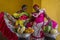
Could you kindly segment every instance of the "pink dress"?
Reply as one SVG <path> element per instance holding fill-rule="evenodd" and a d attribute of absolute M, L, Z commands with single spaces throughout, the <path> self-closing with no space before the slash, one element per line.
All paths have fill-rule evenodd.
<path fill-rule="evenodd" d="M 51 21 L 52 25 L 52 29 L 54 29 L 58 28 L 58 23 L 56 21 L 52 20 Z M 44 25 L 48 25 L 49 21 L 45 21 Z"/>
<path fill-rule="evenodd" d="M 44 12 L 45 14 L 44 10 L 40 10 L 40 12 L 38 13 L 33 13 L 32 16 L 36 18 L 35 19 L 34 24 L 32 28 L 35 30 L 32 36 L 33 39 L 36 40 L 44 40 L 44 34 L 42 28 L 42 27 L 44 23 L 44 16 L 45 18 Z"/>
<path fill-rule="evenodd" d="M 56 39 L 56 36 L 59 34 L 58 29 L 58 23 L 56 21 L 52 20 L 51 21 L 52 25 L 52 29 L 56 29 L 57 33 L 55 34 L 48 34 L 45 36 L 51 37 Z M 45 21 L 44 25 L 46 25 L 47 26 L 49 22 L 50 21 Z"/>

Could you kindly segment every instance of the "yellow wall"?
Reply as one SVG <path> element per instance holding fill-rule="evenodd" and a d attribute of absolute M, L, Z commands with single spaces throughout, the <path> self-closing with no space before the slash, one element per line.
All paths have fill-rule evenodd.
<path fill-rule="evenodd" d="M 58 31 L 59 30 L 60 32 L 60 0 L 41 0 L 41 7 L 46 9 L 46 11 L 49 17 L 50 15 L 51 19 L 53 19 L 57 21 L 59 25 Z M 57 40 L 60 40 L 60 34 L 57 38 Z"/>
<path fill-rule="evenodd" d="M 16 11 L 17 10 L 18 10 L 20 4 L 19 3 L 17 0 L 0 0 L 0 11 L 5 11 L 11 13 Z"/>
<path fill-rule="evenodd" d="M 31 13 L 33 9 L 32 8 L 34 7 L 31 7 L 35 4 L 39 4 L 37 5 L 41 6 L 41 0 L 36 1 L 38 0 L 0 0 L 0 11 L 4 11 L 10 13 L 11 14 L 19 10 L 20 10 L 22 5 L 25 4 L 28 6 L 27 10 L 30 14 Z"/>
<path fill-rule="evenodd" d="M 28 5 L 28 7 L 27 11 L 30 12 L 33 10 L 31 9 L 33 4 L 33 0 L 0 0 L 0 11 L 5 11 L 10 13 L 11 14 L 17 11 L 18 10 L 20 10 L 22 5 L 24 4 Z"/>

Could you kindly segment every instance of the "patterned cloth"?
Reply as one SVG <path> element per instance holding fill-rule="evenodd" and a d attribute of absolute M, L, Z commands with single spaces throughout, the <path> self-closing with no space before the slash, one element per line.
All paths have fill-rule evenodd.
<path fill-rule="evenodd" d="M 33 38 L 35 40 L 44 40 L 44 33 L 42 29 L 42 27 L 44 23 L 44 17 L 45 17 L 43 9 L 42 11 L 41 9 L 39 13 L 33 13 L 33 17 L 35 17 L 35 20 L 32 28 L 34 29 Z"/>
<path fill-rule="evenodd" d="M 16 34 L 12 32 L 5 22 L 4 17 L 4 12 L 1 12 L 0 15 L 0 31 L 4 37 L 5 37 L 9 40 L 18 40 L 18 38 Z"/>
<path fill-rule="evenodd" d="M 56 34 L 46 34 L 47 37 L 55 38 L 56 40 L 56 36 L 60 33 L 58 33 L 58 24 L 56 21 L 52 20 L 51 21 L 52 25 L 51 23 L 52 27 L 53 30 L 54 28 L 57 32 Z M 49 21 L 45 21 L 45 25 L 46 27 L 49 23 Z"/>

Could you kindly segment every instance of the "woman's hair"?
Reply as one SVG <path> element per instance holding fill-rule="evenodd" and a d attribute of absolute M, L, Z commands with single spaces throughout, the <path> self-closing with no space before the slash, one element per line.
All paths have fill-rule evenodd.
<path fill-rule="evenodd" d="M 22 9 L 25 7 L 27 7 L 27 5 L 22 5 Z"/>
<path fill-rule="evenodd" d="M 39 7 L 39 5 L 35 4 L 34 6 L 33 4 L 33 9 L 35 7 Z"/>

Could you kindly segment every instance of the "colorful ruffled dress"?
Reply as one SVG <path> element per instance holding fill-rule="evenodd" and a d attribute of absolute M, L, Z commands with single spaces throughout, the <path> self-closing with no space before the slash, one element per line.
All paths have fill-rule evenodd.
<path fill-rule="evenodd" d="M 45 14 L 44 10 L 38 10 L 41 12 L 37 13 L 35 12 L 31 15 L 34 17 L 35 17 L 33 26 L 32 27 L 34 30 L 34 32 L 32 36 L 32 39 L 37 40 L 44 40 L 44 33 L 42 29 L 44 27 L 42 27 L 44 23 L 44 19 L 45 15 L 44 12 Z"/>
<path fill-rule="evenodd" d="M 48 40 L 56 40 L 56 36 L 59 34 L 58 29 L 58 23 L 56 21 L 52 20 L 51 21 L 51 28 L 52 28 L 50 32 L 51 33 L 46 34 L 45 37 L 46 35 L 45 39 Z M 47 21 L 45 21 L 45 25 L 46 27 L 49 23 L 49 20 Z"/>
<path fill-rule="evenodd" d="M 20 24 L 20 26 L 23 26 L 24 22 L 29 18 L 29 14 L 27 12 L 23 12 L 19 14 L 19 18 L 16 22 L 16 25 Z"/>
<path fill-rule="evenodd" d="M 21 12 L 19 15 L 19 17 L 17 21 L 16 20 L 16 25 L 20 25 L 21 29 L 20 31 L 23 32 L 25 29 L 25 24 L 27 19 L 28 21 L 29 15 L 27 12 Z"/>
<path fill-rule="evenodd" d="M 0 15 L 0 32 L 1 32 L 3 36 L 7 38 L 7 40 L 18 40 L 18 36 L 12 31 L 12 27 L 13 27 L 9 22 L 7 19 L 9 18 L 6 19 L 5 16 L 5 12 L 1 12 Z"/>

